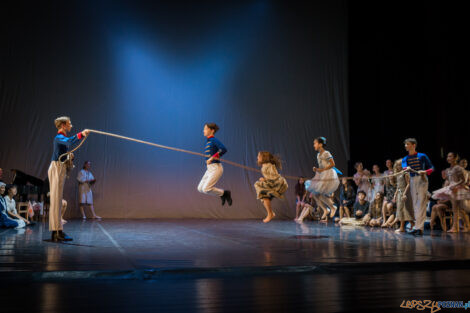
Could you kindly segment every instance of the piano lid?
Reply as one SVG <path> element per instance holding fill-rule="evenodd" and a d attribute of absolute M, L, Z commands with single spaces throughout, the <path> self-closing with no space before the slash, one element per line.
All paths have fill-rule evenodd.
<path fill-rule="evenodd" d="M 12 169 L 11 171 L 12 171 L 14 175 L 13 182 L 14 185 L 27 185 L 28 183 L 35 186 L 41 187 L 45 184 L 43 180 L 33 176 L 27 174 L 21 171 L 16 169 Z"/>

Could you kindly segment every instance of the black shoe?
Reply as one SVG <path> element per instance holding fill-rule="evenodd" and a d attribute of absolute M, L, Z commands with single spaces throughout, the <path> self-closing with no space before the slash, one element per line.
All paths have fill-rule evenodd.
<path fill-rule="evenodd" d="M 222 203 L 222 205 L 223 207 L 226 201 L 226 192 L 225 190 L 222 196 L 220 196 Z"/>
<path fill-rule="evenodd" d="M 223 192 L 227 195 L 225 197 L 228 204 L 230 207 L 232 204 L 231 191 L 227 190 Z"/>
<path fill-rule="evenodd" d="M 73 239 L 73 238 L 69 236 L 62 231 L 59 231 L 59 235 L 61 236 L 63 242 L 64 241 L 72 241 Z"/>
<path fill-rule="evenodd" d="M 407 233 L 414 236 L 423 236 L 423 231 L 418 229 L 414 229 L 410 231 Z"/>
<path fill-rule="evenodd" d="M 52 231 L 51 241 L 54 242 L 59 242 L 63 241 L 61 235 L 60 237 L 59 231 Z"/>

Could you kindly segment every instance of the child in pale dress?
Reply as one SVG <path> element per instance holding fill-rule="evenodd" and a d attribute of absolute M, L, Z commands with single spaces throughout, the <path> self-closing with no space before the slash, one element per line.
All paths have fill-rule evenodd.
<path fill-rule="evenodd" d="M 325 150 L 326 142 L 326 138 L 322 137 L 314 138 L 314 149 L 318 152 L 317 157 L 319 168 L 314 167 L 313 170 L 315 174 L 314 178 L 305 182 L 306 189 L 313 194 L 317 205 L 324 211 L 321 220 L 326 221 L 328 217 L 328 212 L 327 208 L 330 208 L 330 215 L 331 219 L 335 215 L 337 208 L 330 197 L 338 188 L 340 184 L 334 160 L 330 152 Z"/>
<path fill-rule="evenodd" d="M 91 187 L 96 181 L 96 180 L 90 170 L 91 168 L 91 161 L 85 161 L 82 169 L 77 176 L 77 180 L 79 184 L 79 198 L 80 200 L 79 205 L 82 216 L 82 219 L 86 219 L 84 208 L 89 207 L 92 214 L 92 219 L 101 219 L 101 217 L 96 215 L 94 208 L 93 199 L 93 193 Z"/>
<path fill-rule="evenodd" d="M 11 218 L 8 213 L 7 208 L 7 203 L 3 195 L 6 189 L 6 185 L 5 183 L 0 181 L 0 227 L 3 228 L 19 228 L 24 227 L 24 223 L 22 224 L 18 222 L 18 220 Z"/>
<path fill-rule="evenodd" d="M 380 168 L 376 163 L 372 168 L 373 174 L 371 175 L 372 189 L 371 197 L 371 201 L 375 201 L 375 196 L 377 192 L 382 192 L 380 193 L 384 194 L 384 189 L 385 181 L 383 177 L 384 175 L 380 172 Z"/>
<path fill-rule="evenodd" d="M 452 228 L 447 232 L 460 232 L 459 222 L 459 218 L 462 218 L 464 222 L 464 228 L 461 232 L 468 232 L 470 227 L 470 221 L 468 216 L 464 209 L 465 207 L 465 201 L 470 200 L 470 190 L 467 184 L 467 179 L 465 170 L 457 164 L 459 158 L 457 154 L 453 152 L 449 152 L 447 156 L 447 162 L 451 165 L 447 173 L 448 177 L 448 185 L 443 188 L 434 191 L 432 196 L 434 199 L 445 200 L 451 200 L 453 215 Z"/>
<path fill-rule="evenodd" d="M 16 203 L 14 199 L 17 193 L 17 187 L 14 185 L 9 187 L 7 194 L 4 198 L 6 202 L 7 206 L 7 211 L 9 218 L 14 219 L 18 224 L 17 229 L 22 228 L 28 225 L 30 225 L 30 222 L 26 219 L 19 215 L 16 209 Z"/>
<path fill-rule="evenodd" d="M 451 205 L 449 200 L 442 200 L 438 199 L 436 203 L 432 206 L 431 210 L 430 227 L 432 231 L 436 225 L 436 220 L 439 219 L 441 228 L 445 232 L 447 232 L 447 225 L 445 219 L 446 213 L 450 208 Z M 447 174 L 449 170 L 450 169 L 446 169 L 441 171 L 441 176 L 443 180 L 443 184 L 442 187 L 446 187 L 448 184 Z"/>
<path fill-rule="evenodd" d="M 267 216 L 262 222 L 267 223 L 275 217 L 275 214 L 272 209 L 271 201 L 274 197 L 278 198 L 282 198 L 288 187 L 286 180 L 277 172 L 282 168 L 280 159 L 269 152 L 265 151 L 258 152 L 257 161 L 258 165 L 261 166 L 261 172 L 263 176 L 254 185 L 257 195 L 257 199 L 261 200 L 267 212 Z"/>

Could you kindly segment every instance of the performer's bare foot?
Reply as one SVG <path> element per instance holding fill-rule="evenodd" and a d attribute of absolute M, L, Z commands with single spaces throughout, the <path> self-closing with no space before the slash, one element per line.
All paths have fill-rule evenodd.
<path fill-rule="evenodd" d="M 328 211 L 325 211 L 322 216 L 321 219 L 322 220 L 327 220 L 328 215 Z"/>
<path fill-rule="evenodd" d="M 264 219 L 263 220 L 264 223 L 268 223 L 269 222 L 275 217 L 275 213 L 273 212 L 272 214 L 268 214 L 266 218 Z"/>
<path fill-rule="evenodd" d="M 99 216 L 94 216 L 93 219 L 101 219 L 101 217 Z"/>
<path fill-rule="evenodd" d="M 460 231 L 463 233 L 469 232 L 469 229 L 468 228 L 464 228 Z"/>
<path fill-rule="evenodd" d="M 385 221 L 381 226 L 383 228 L 385 228 L 389 226 Z"/>
<path fill-rule="evenodd" d="M 330 218 L 333 218 L 337 210 L 337 208 L 333 206 L 333 208 L 330 214 Z"/>
<path fill-rule="evenodd" d="M 459 231 L 459 229 L 452 228 L 446 232 L 453 233 L 458 233 Z"/>
<path fill-rule="evenodd" d="M 403 233 L 407 232 L 403 229 L 399 229 L 395 230 L 395 233 Z"/>

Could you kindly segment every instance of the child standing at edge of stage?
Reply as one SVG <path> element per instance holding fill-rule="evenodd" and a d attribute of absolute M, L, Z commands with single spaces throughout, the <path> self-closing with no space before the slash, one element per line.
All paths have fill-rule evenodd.
<path fill-rule="evenodd" d="M 317 157 L 319 168 L 313 167 L 313 171 L 316 173 L 313 179 L 305 182 L 306 190 L 312 193 L 316 201 L 317 205 L 321 207 L 324 213 L 320 220 L 327 221 L 328 215 L 327 207 L 331 209 L 330 217 L 333 218 L 337 208 L 333 205 L 333 201 L 330 199 L 330 195 L 336 191 L 340 183 L 338 177 L 333 158 L 330 152 L 325 150 L 326 142 L 326 137 L 319 137 L 314 139 L 314 149 L 318 152 Z"/>
<path fill-rule="evenodd" d="M 67 152 L 71 147 L 89 134 L 89 130 L 86 129 L 79 133 L 71 137 L 67 137 L 67 133 L 70 132 L 73 126 L 69 117 L 62 117 L 56 118 L 54 122 L 58 132 L 53 141 L 53 153 L 50 166 L 48 170 L 48 174 L 50 189 L 49 227 L 49 229 L 52 233 L 52 242 L 69 241 L 73 239 L 67 235 L 63 231 L 62 215 L 61 211 L 63 203 L 63 191 L 67 170 L 67 166 L 63 160 L 59 160 L 59 157 Z"/>
<path fill-rule="evenodd" d="M 200 193 L 217 196 L 221 197 L 222 207 L 226 201 L 230 207 L 232 205 L 231 190 L 223 190 L 215 187 L 216 184 L 222 176 L 223 172 L 223 167 L 220 161 L 220 157 L 224 155 L 227 151 L 226 147 L 213 135 L 219 130 L 219 126 L 214 123 L 206 123 L 204 126 L 203 133 L 207 140 L 204 153 L 205 153 L 206 159 L 207 169 L 197 188 Z"/>
<path fill-rule="evenodd" d="M 267 216 L 262 222 L 267 223 L 275 217 L 275 214 L 272 209 L 271 200 L 275 197 L 282 198 L 288 187 L 286 180 L 277 172 L 282 168 L 280 159 L 269 152 L 265 151 L 259 151 L 257 158 L 257 163 L 261 168 L 262 176 L 254 185 L 257 195 L 257 199 L 261 200 L 267 212 Z"/>

